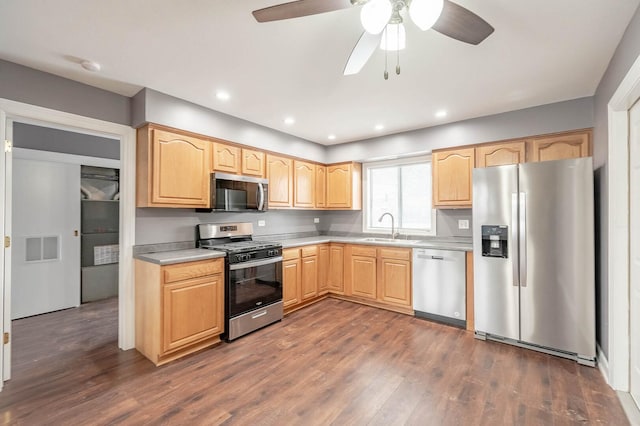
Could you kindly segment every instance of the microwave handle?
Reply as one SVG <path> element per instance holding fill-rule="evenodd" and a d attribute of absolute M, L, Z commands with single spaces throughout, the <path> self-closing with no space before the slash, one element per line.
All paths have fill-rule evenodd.
<path fill-rule="evenodd" d="M 258 198 L 257 203 L 258 205 L 257 210 L 262 211 L 264 207 L 265 198 L 264 187 L 262 183 L 258 183 L 258 188 L 259 190 L 257 194 Z"/>

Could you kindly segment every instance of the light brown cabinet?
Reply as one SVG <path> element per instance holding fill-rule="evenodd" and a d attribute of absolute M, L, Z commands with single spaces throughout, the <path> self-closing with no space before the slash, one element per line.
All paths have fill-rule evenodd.
<path fill-rule="evenodd" d="M 351 255 L 349 257 L 348 273 L 347 277 L 348 283 L 349 295 L 372 299 L 377 299 L 377 278 L 376 255 L 376 251 L 375 247 L 363 246 L 350 246 Z"/>
<path fill-rule="evenodd" d="M 316 176 L 315 165 L 311 163 L 295 160 L 294 163 L 294 207 L 301 208 L 315 208 L 315 180 Z"/>
<path fill-rule="evenodd" d="M 412 307 L 412 284 L 411 249 L 399 248 L 378 248 L 378 300 L 382 302 L 407 307 Z"/>
<path fill-rule="evenodd" d="M 318 248 L 316 245 L 301 247 L 301 300 L 304 301 L 314 298 L 318 295 Z"/>
<path fill-rule="evenodd" d="M 212 165 L 212 170 L 235 174 L 240 173 L 241 167 L 241 148 L 219 142 L 213 142 Z"/>
<path fill-rule="evenodd" d="M 553 135 L 532 139 L 532 161 L 536 162 L 585 157 L 590 155 L 591 135 L 591 131 L 581 131 L 565 134 Z"/>
<path fill-rule="evenodd" d="M 518 142 L 505 143 L 490 145 L 483 145 L 475 148 L 475 155 L 476 167 L 480 168 L 504 165 L 509 165 L 523 163 L 526 161 L 526 141 L 516 141 Z"/>
<path fill-rule="evenodd" d="M 332 209 L 361 210 L 361 164 L 357 163 L 344 163 L 342 164 L 336 164 L 327 166 L 326 175 L 326 207 Z"/>
<path fill-rule="evenodd" d="M 245 148 L 242 148 L 241 154 L 242 158 L 241 165 L 242 163 L 242 175 L 248 175 L 258 177 L 265 177 L 265 156 L 264 152 Z"/>
<path fill-rule="evenodd" d="M 315 208 L 320 209 L 326 208 L 326 189 L 327 171 L 327 167 L 323 165 L 316 165 L 315 188 Z"/>
<path fill-rule="evenodd" d="M 269 180 L 268 199 L 268 204 L 269 208 L 282 208 L 293 207 L 293 161 L 289 158 L 267 154 L 266 160 L 267 178 Z"/>
<path fill-rule="evenodd" d="M 329 270 L 327 283 L 329 291 L 340 295 L 344 293 L 344 261 L 345 253 L 343 244 L 335 243 L 331 243 L 329 247 Z"/>
<path fill-rule="evenodd" d="M 283 269 L 283 308 L 287 309 L 300 303 L 301 301 L 301 283 L 302 279 L 301 274 L 301 268 L 300 251 L 296 248 L 284 249 L 282 253 L 283 257 L 283 261 L 282 265 Z"/>
<path fill-rule="evenodd" d="M 220 334 L 224 333 L 224 259 L 214 259 L 163 266 L 139 260 L 135 260 L 135 306 L 136 348 L 156 365 L 160 365 L 218 342 Z"/>
<path fill-rule="evenodd" d="M 475 164 L 475 152 L 474 148 L 434 151 L 432 155 L 433 207 L 460 208 L 471 208 L 472 202 L 472 170 Z"/>
<path fill-rule="evenodd" d="M 321 296 L 327 294 L 329 291 L 328 281 L 330 264 L 330 248 L 329 244 L 322 244 L 318 246 L 318 295 Z"/>
<path fill-rule="evenodd" d="M 137 130 L 136 185 L 136 207 L 145 207 L 204 208 L 209 207 L 210 143 L 205 140 L 161 129 L 154 126 L 148 125 Z"/>

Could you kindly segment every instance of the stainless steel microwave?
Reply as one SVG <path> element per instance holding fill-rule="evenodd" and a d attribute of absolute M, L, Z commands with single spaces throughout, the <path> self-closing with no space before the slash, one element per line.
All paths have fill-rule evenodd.
<path fill-rule="evenodd" d="M 268 208 L 268 183 L 267 179 L 216 172 L 211 174 L 211 183 L 210 187 L 211 193 L 210 205 L 213 211 L 266 211 Z"/>

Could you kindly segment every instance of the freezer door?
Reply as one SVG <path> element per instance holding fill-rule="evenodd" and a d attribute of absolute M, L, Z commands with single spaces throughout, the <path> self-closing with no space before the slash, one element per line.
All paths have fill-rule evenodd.
<path fill-rule="evenodd" d="M 576 159 L 520 164 L 520 196 L 524 204 L 520 214 L 521 231 L 521 341 L 580 355 L 589 358 L 595 357 L 595 298 L 594 275 L 594 218 L 592 158 Z"/>
<path fill-rule="evenodd" d="M 474 324 L 477 331 L 513 339 L 519 339 L 519 289 L 517 279 L 518 275 L 517 230 L 517 165 L 473 169 L 473 209 L 472 213 L 474 258 Z M 482 243 L 482 225 L 497 226 L 507 226 L 507 257 L 491 257 L 483 256 Z"/>

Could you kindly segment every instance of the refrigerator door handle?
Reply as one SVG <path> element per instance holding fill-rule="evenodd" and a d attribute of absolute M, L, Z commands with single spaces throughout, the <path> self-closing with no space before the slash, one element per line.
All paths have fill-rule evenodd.
<path fill-rule="evenodd" d="M 511 219 L 512 217 L 511 232 L 512 245 L 511 250 L 512 263 L 513 275 L 513 281 L 512 286 L 519 286 L 519 275 L 517 250 L 518 232 L 518 193 L 512 193 L 512 203 L 511 201 L 512 212 Z"/>
<path fill-rule="evenodd" d="M 526 213 L 526 193 L 520 191 L 519 198 L 519 227 L 518 231 L 519 233 L 519 258 L 520 280 L 521 287 L 527 287 L 527 246 Z"/>

